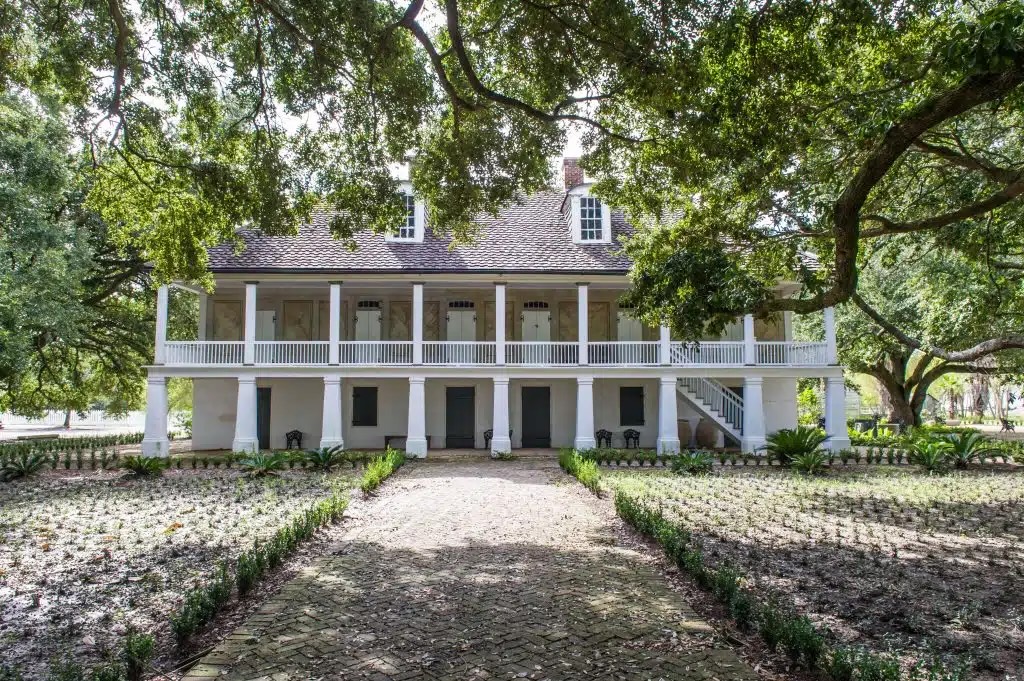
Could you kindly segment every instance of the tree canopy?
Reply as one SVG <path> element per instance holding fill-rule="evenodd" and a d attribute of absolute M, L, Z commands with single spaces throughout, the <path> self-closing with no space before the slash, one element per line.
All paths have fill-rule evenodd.
<path fill-rule="evenodd" d="M 96 176 L 88 197 L 123 247 L 134 247 L 162 278 L 202 279 L 209 244 L 236 239 L 239 226 L 280 233 L 292 230 L 318 200 L 340 208 L 331 228 L 342 239 L 361 229 L 388 230 L 402 214 L 392 167 L 412 157 L 412 183 L 426 203 L 432 228 L 470 238 L 473 217 L 549 182 L 549 158 L 562 152 L 568 125 L 582 131 L 583 166 L 597 181 L 594 190 L 646 228 L 626 246 L 636 262 L 631 300 L 647 323 L 670 322 L 684 337 L 702 338 L 742 313 L 810 312 L 854 299 L 863 268 L 892 241 L 908 254 L 922 248 L 1006 274 L 1024 272 L 1020 211 L 1024 184 L 1021 133 L 1024 74 L 1024 4 L 1019 0 L 835 0 L 692 0 L 552 2 L 537 0 L 338 0 L 310 4 L 293 0 L 189 0 L 74 2 L 7 0 L 0 14 L 0 84 L 52 94 L 76 111 L 77 132 L 87 141 Z M 1024 335 L 978 338 L 979 347 L 931 345 L 921 351 L 950 362 L 1024 345 Z M 772 292 L 780 278 L 801 282 L 801 295 L 780 298 Z M 901 345 L 920 341 L 904 333 Z"/>
<path fill-rule="evenodd" d="M 53 408 L 82 412 L 101 400 L 112 413 L 136 407 L 141 402 L 144 373 L 142 367 L 152 359 L 154 292 L 144 262 L 135 249 L 120 250 L 111 242 L 105 224 L 82 204 L 88 189 L 88 178 L 81 170 L 89 167 L 77 154 L 77 148 L 57 112 L 13 96 L 0 97 L 0 277 L 0 409 L 31 415 Z"/>

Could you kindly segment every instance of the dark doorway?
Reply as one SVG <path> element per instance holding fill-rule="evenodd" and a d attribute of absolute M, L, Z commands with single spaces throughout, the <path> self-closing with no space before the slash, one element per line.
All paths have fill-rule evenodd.
<path fill-rule="evenodd" d="M 473 387 L 446 387 L 446 448 L 473 448 L 475 443 L 475 392 Z"/>
<path fill-rule="evenodd" d="M 522 447 L 550 448 L 551 444 L 550 387 L 522 387 Z"/>
<path fill-rule="evenodd" d="M 261 451 L 270 449 L 270 431 L 271 409 L 271 388 L 257 388 L 257 427 L 258 447 Z"/>

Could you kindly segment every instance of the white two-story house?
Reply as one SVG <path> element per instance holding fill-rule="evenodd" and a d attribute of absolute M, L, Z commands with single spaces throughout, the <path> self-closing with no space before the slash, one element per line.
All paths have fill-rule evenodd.
<path fill-rule="evenodd" d="M 760 447 L 767 433 L 797 424 L 796 387 L 798 377 L 826 377 L 826 426 L 833 449 L 847 446 L 842 369 L 837 365 L 831 309 L 825 313 L 825 343 L 793 342 L 791 314 L 780 314 L 771 320 L 740 319 L 724 337 L 688 345 L 673 338 L 668 328 L 647 328 L 617 302 L 628 285 L 629 262 L 617 240 L 631 231 L 622 214 L 593 198 L 573 159 L 565 159 L 565 188 L 535 194 L 493 216 L 480 217 L 477 241 L 452 248 L 448 238 L 432 234 L 410 185 L 403 185 L 409 214 L 392 236 L 359 233 L 355 251 L 330 236 L 327 212 L 320 212 L 293 237 L 244 233 L 244 250 L 223 246 L 210 252 L 215 292 L 199 292 L 199 322 L 195 341 L 166 340 L 168 288 L 159 289 L 155 361 L 148 371 L 145 454 L 162 456 L 168 451 L 166 378 L 194 379 L 193 449 L 251 450 L 286 447 L 286 433 L 300 431 L 303 448 L 333 446 L 379 449 L 390 443 L 422 458 L 432 449 L 485 448 L 496 454 L 519 448 L 594 447 L 607 430 L 615 447 L 633 444 L 666 452 L 693 445 Z M 796 284 L 779 283 L 779 296 L 796 294 Z"/>

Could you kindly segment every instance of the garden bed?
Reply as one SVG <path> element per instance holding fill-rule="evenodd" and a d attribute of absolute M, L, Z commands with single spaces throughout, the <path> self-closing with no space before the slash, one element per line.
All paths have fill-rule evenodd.
<path fill-rule="evenodd" d="M 107 649 L 116 649 L 129 626 L 155 634 L 160 648 L 173 644 L 168 617 L 181 603 L 184 592 L 207 581 L 219 561 L 233 561 L 243 551 L 264 540 L 317 501 L 355 485 L 356 476 L 293 470 L 274 477 L 250 478 L 236 470 L 167 470 L 161 478 L 130 478 L 116 472 L 51 472 L 41 477 L 0 485 L 0 643 L 4 651 L 2 665 L 20 665 L 27 678 L 42 678 L 49 661 L 67 653 L 83 664 L 99 660 Z"/>
<path fill-rule="evenodd" d="M 965 661 L 973 667 L 967 678 L 989 681 L 1010 678 L 1024 668 L 1024 594 L 1017 586 L 1024 581 L 1024 476 L 1018 468 L 997 468 L 945 476 L 929 476 L 907 469 L 862 466 L 850 469 L 834 468 L 821 477 L 806 477 L 783 469 L 725 468 L 708 477 L 680 477 L 661 470 L 610 470 L 604 474 L 604 483 L 663 509 L 666 517 L 691 531 L 710 566 L 731 565 L 747 577 L 747 584 L 757 596 L 796 609 L 830 631 L 829 639 L 883 653 L 894 652 L 906 663 L 940 657 L 950 669 Z"/>

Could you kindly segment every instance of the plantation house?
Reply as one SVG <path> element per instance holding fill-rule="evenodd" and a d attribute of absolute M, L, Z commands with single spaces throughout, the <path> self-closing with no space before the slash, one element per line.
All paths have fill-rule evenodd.
<path fill-rule="evenodd" d="M 360 233 L 354 251 L 329 236 L 327 213 L 319 213 L 293 237 L 244 233 L 245 250 L 224 246 L 210 252 L 216 293 L 201 296 L 197 341 L 166 340 L 168 288 L 159 289 L 155 361 L 149 368 L 145 454 L 167 453 L 166 378 L 194 378 L 193 448 L 244 450 L 286 447 L 288 432 L 300 431 L 303 447 L 381 448 L 390 442 L 421 458 L 432 448 L 488 448 L 498 454 L 516 448 L 595 447 L 599 431 L 611 432 L 611 446 L 635 445 L 673 452 L 682 446 L 739 443 L 745 451 L 762 446 L 767 432 L 796 425 L 797 377 L 826 377 L 826 426 L 833 449 L 847 446 L 842 370 L 836 362 L 832 312 L 825 310 L 825 343 L 793 342 L 791 314 L 738 320 L 724 336 L 692 345 L 673 340 L 667 328 L 647 328 L 616 302 L 628 283 L 629 259 L 620 253 L 618 237 L 631 231 L 622 214 L 593 198 L 574 159 L 564 160 L 565 190 L 541 192 L 480 221 L 476 242 L 451 249 L 448 238 L 431 234 L 422 206 L 405 184 L 408 218 L 389 236 Z M 796 295 L 797 284 L 779 282 L 777 295 Z"/>

